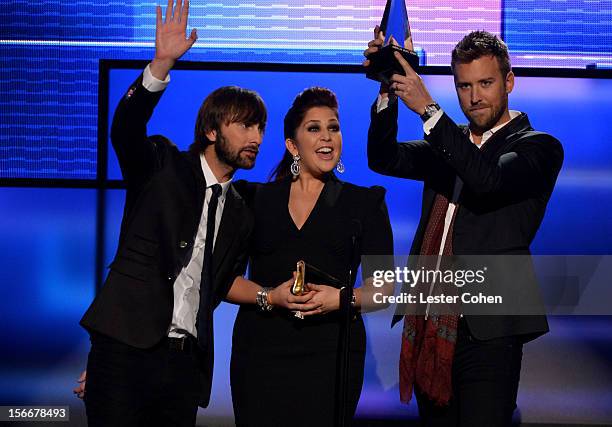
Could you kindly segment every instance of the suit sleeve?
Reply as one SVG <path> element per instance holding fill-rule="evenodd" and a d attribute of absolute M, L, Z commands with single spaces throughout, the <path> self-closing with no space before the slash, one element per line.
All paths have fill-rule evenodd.
<path fill-rule="evenodd" d="M 142 74 L 130 87 L 126 93 L 121 99 L 116 109 L 111 127 L 111 141 L 119 162 L 123 177 L 129 187 L 135 187 L 143 184 L 159 166 L 161 154 L 164 150 L 151 142 L 147 136 L 147 124 L 163 92 L 150 92 L 142 84 Z"/>
<path fill-rule="evenodd" d="M 361 247 L 361 252 L 363 256 L 362 265 L 363 278 L 372 277 L 374 270 L 392 270 L 394 265 L 393 252 L 393 236 L 392 229 L 385 200 L 385 188 L 378 186 L 374 186 L 368 190 L 364 207 L 367 211 L 363 220 L 363 227 Z"/>
<path fill-rule="evenodd" d="M 482 153 L 450 118 L 445 113 L 426 138 L 431 147 L 453 168 L 470 190 L 477 194 L 492 194 L 496 193 L 515 194 L 522 194 L 528 192 L 539 193 L 552 190 L 563 161 L 563 150 L 559 141 L 547 134 L 535 132 L 525 132 L 514 145 L 513 151 L 504 154 L 494 161 L 488 160 Z"/>
<path fill-rule="evenodd" d="M 376 112 L 376 103 L 372 106 L 367 148 L 368 164 L 371 170 L 384 175 L 419 180 L 425 180 L 430 173 L 435 170 L 435 165 L 438 161 L 429 144 L 424 141 L 414 141 L 402 143 L 397 143 L 398 121 L 398 103 L 394 102 L 380 112 Z"/>
<path fill-rule="evenodd" d="M 234 264 L 232 277 L 230 281 L 230 286 L 237 277 L 245 275 L 246 269 L 248 262 L 250 241 L 252 232 L 252 225 L 242 241 L 239 253 Z"/>
<path fill-rule="evenodd" d="M 246 230 L 243 235 L 239 237 L 239 246 L 236 257 L 234 261 L 228 283 L 225 287 L 225 292 L 220 297 L 219 302 L 223 299 L 227 299 L 227 294 L 236 278 L 245 275 L 249 258 L 249 250 L 254 224 L 252 218 L 249 218 L 246 225 Z"/>

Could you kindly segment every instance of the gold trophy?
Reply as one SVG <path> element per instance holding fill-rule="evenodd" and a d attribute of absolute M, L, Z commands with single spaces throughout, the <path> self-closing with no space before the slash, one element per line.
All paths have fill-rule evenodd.
<path fill-rule="evenodd" d="M 328 285 L 340 289 L 344 288 L 346 285 L 344 282 L 329 274 L 309 264 L 302 260 L 296 262 L 296 275 L 290 291 L 294 295 L 298 296 L 310 291 L 307 289 L 306 272 L 308 269 L 308 279 L 311 283 Z M 294 316 L 300 319 L 305 318 L 301 311 L 293 311 Z"/>
<path fill-rule="evenodd" d="M 296 263 L 296 276 L 293 284 L 291 289 L 291 293 L 297 296 L 301 295 L 306 292 L 305 285 L 306 287 L 305 278 L 305 262 L 301 260 Z"/>
<path fill-rule="evenodd" d="M 291 288 L 291 292 L 293 295 L 300 296 L 306 292 L 305 271 L 305 263 L 302 259 L 296 263 L 296 275 L 293 284 Z M 294 311 L 293 313 L 295 317 L 303 320 L 304 316 L 301 311 Z"/>
<path fill-rule="evenodd" d="M 404 0 L 387 0 L 384 12 L 380 26 L 380 30 L 385 36 L 385 46 L 367 57 L 370 62 L 366 69 L 366 77 L 370 79 L 385 83 L 389 83 L 390 77 L 394 74 L 405 74 L 402 68 L 393 53 L 398 51 L 416 72 L 419 65 L 419 57 L 414 50 L 407 13 L 406 5 Z M 405 43 L 403 47 L 392 42 L 392 40 L 401 40 Z M 390 20 L 390 15 L 394 22 L 394 27 L 391 31 Z"/>

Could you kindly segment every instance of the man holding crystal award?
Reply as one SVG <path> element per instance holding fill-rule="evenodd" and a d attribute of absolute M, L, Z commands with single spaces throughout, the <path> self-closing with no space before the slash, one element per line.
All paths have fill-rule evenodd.
<path fill-rule="evenodd" d="M 421 217 L 412 244 L 411 255 L 431 255 L 438 257 L 457 255 L 529 255 L 529 247 L 540 225 L 563 160 L 563 150 L 558 140 L 548 134 L 534 131 L 525 113 L 508 109 L 508 97 L 514 85 L 507 47 L 497 36 L 484 31 L 475 31 L 464 37 L 453 50 L 451 66 L 458 100 L 468 122 L 468 126 L 458 126 L 431 97 L 423 81 L 415 71 L 415 57 L 404 2 L 389 0 L 381 26 L 376 28 L 364 54 L 367 76 L 381 82 L 379 95 L 372 107 L 368 143 L 368 161 L 371 169 L 384 175 L 424 181 Z M 448 426 L 491 427 L 511 425 L 519 383 L 523 344 L 547 332 L 548 326 L 545 315 L 461 315 L 429 313 L 429 316 L 417 315 L 395 316 L 394 323 L 403 317 L 404 323 L 400 361 L 400 393 L 402 402 L 409 402 L 414 391 L 423 423 L 427 426 Z M 398 98 L 423 120 L 424 140 L 397 143 Z M 388 34 L 388 45 L 384 46 L 389 14 L 399 9 L 405 32 L 406 49 L 395 46 L 397 37 Z M 534 283 L 516 281 L 512 286 L 527 287 Z"/>

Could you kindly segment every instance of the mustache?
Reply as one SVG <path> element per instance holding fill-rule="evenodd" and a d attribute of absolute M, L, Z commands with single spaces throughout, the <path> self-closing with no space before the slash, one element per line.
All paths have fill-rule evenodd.
<path fill-rule="evenodd" d="M 476 111 L 482 109 L 489 108 L 492 106 L 488 105 L 477 105 L 479 106 L 475 106 L 468 109 L 468 111 L 473 112 L 471 111 Z"/>
<path fill-rule="evenodd" d="M 241 149 L 240 151 L 248 151 L 253 152 L 256 154 L 260 153 L 259 152 L 259 147 L 255 144 L 251 144 Z"/>

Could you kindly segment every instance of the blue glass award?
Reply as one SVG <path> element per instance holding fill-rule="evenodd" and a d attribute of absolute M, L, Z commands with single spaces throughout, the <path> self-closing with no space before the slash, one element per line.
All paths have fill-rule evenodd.
<path fill-rule="evenodd" d="M 406 5 L 404 0 L 387 0 L 384 12 L 380 26 L 380 29 L 385 36 L 385 41 L 384 46 L 376 52 L 366 57 L 371 61 L 366 68 L 366 77 L 380 82 L 387 83 L 393 74 L 404 74 L 402 67 L 394 56 L 394 52 L 398 51 L 416 72 L 419 65 L 419 57 L 414 50 L 407 13 Z M 403 46 L 399 46 L 398 42 L 403 42 Z M 398 41 L 393 44 L 392 40 Z"/>

